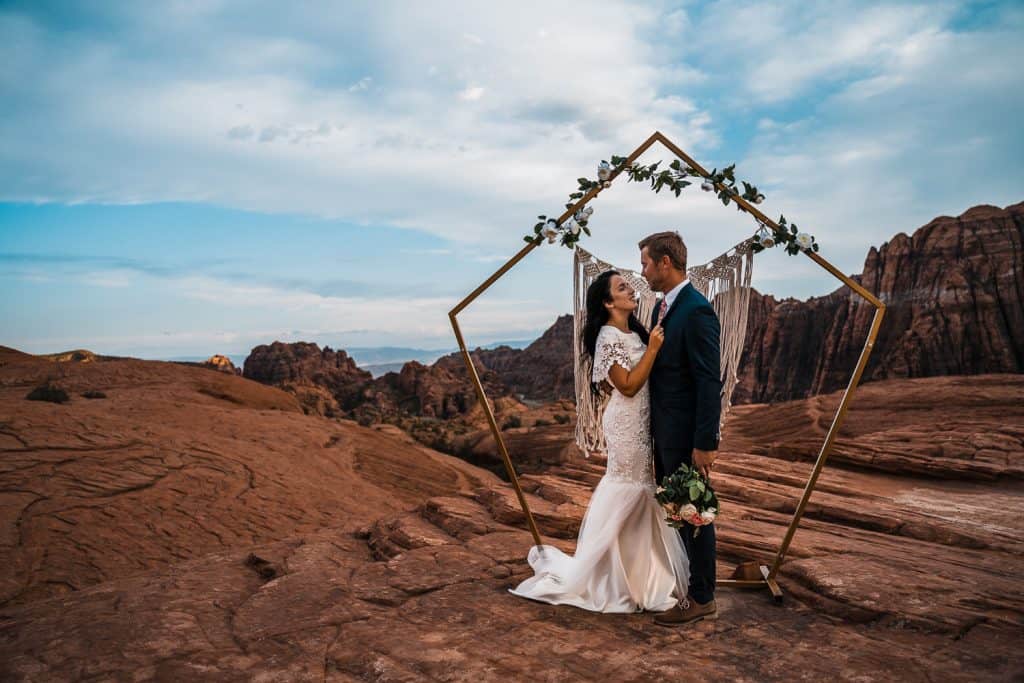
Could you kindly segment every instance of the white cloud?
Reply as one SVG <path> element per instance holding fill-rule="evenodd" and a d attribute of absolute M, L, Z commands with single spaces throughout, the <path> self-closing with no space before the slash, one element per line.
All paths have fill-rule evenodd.
<path fill-rule="evenodd" d="M 362 78 L 357 82 L 350 86 L 349 86 L 348 90 L 351 92 L 356 92 L 368 90 L 373 81 L 372 77 L 367 76 Z"/>
<path fill-rule="evenodd" d="M 579 175 L 593 175 L 596 160 L 629 150 L 658 128 L 708 167 L 738 161 L 740 177 L 756 182 L 768 195 L 765 212 L 785 214 L 815 232 L 826 254 L 846 271 L 858 271 L 867 248 L 942 213 L 958 213 L 974 203 L 1019 201 L 1022 100 L 1018 65 L 1024 62 L 1020 12 L 1009 5 L 991 22 L 965 30 L 949 25 L 971 7 L 956 3 L 707 3 L 679 8 L 611 1 L 580 4 L 451 5 L 445 10 L 413 3 L 261 11 L 230 2 L 192 7 L 126 6 L 115 19 L 124 23 L 113 38 L 83 30 L 70 36 L 11 13 L 0 12 L 0 83 L 11 106 L 0 124 L 0 199 L 83 202 L 193 201 L 260 211 L 296 212 L 422 230 L 450 239 L 465 262 L 491 265 L 512 255 L 537 214 L 557 212 Z M 709 258 L 751 232 L 751 220 L 697 192 L 677 201 L 619 184 L 595 203 L 593 250 L 630 265 L 638 235 L 672 226 L 684 230 L 695 259 Z M 762 274 L 781 293 L 820 293 L 832 283 L 787 286 L 782 279 L 796 259 L 764 259 Z M 537 259 L 562 267 L 567 254 L 547 249 Z M 195 50 L 180 49 L 186 36 Z"/>
<path fill-rule="evenodd" d="M 407 4 L 383 5 L 354 29 L 336 10 L 320 13 L 305 10 L 275 18 L 276 39 L 264 41 L 229 22 L 231 5 L 198 15 L 154 9 L 131 16 L 151 38 L 153 52 L 169 51 L 166 60 L 134 59 L 128 45 L 118 45 L 96 34 L 55 53 L 50 47 L 59 39 L 38 26 L 8 28 L 25 41 L 14 93 L 17 100 L 43 102 L 44 112 L 24 110 L 0 123 L 0 134 L 13 143 L 0 152 L 4 199 L 121 202 L 150 201 L 204 201 L 256 210 L 303 212 L 426 230 L 459 241 L 487 241 L 519 232 L 535 213 L 563 202 L 566 182 L 589 170 L 595 159 L 631 147 L 656 128 L 677 129 L 689 146 L 710 138 L 708 116 L 683 95 L 660 95 L 662 66 L 641 33 L 658 18 L 655 11 L 611 1 L 586 9 L 531 4 L 453 12 L 437 23 L 437 9 Z M 374 65 L 373 99 L 365 98 L 369 76 L 334 84 L 324 75 L 354 59 Z M 204 46 L 193 68 L 181 64 L 178 38 L 190 29 L 220 38 Z M 481 222 L 480 217 L 497 213 L 502 220 Z M 312 21 L 323 13 L 335 16 L 331 21 Z M 538 37 L 538 24 L 546 27 L 548 38 Z M 422 79 L 426 63 L 434 77 Z M 325 125 L 331 134 L 313 134 Z"/>
<path fill-rule="evenodd" d="M 459 99 L 466 101 L 477 101 L 483 96 L 485 89 L 479 86 L 471 86 L 459 92 Z"/>

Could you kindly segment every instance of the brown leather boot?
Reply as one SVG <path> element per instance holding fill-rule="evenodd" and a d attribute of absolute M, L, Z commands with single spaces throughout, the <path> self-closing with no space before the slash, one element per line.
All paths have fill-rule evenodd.
<path fill-rule="evenodd" d="M 717 607 L 714 599 L 702 605 L 687 596 L 677 607 L 657 615 L 654 619 L 654 623 L 664 626 L 678 626 L 699 621 L 703 619 L 717 619 Z"/>

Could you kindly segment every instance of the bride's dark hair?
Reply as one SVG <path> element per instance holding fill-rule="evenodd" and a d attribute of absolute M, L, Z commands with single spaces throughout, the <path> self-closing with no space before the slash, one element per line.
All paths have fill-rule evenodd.
<path fill-rule="evenodd" d="M 602 326 L 608 322 L 609 314 L 603 303 L 612 301 L 611 290 L 611 278 L 616 275 L 620 275 L 619 271 L 610 270 L 602 273 L 594 280 L 588 288 L 586 298 L 586 319 L 583 334 L 584 347 L 593 359 L 595 354 L 597 337 Z M 643 342 L 647 344 L 649 340 L 649 333 L 632 312 L 628 320 L 629 329 L 638 333 Z"/>

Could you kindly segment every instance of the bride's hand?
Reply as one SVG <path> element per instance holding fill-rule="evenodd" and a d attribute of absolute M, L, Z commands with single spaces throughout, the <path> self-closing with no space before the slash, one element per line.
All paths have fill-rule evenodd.
<path fill-rule="evenodd" d="M 659 324 L 651 330 L 648 343 L 648 348 L 652 350 L 655 354 L 659 351 L 664 341 L 664 332 L 663 327 Z"/>

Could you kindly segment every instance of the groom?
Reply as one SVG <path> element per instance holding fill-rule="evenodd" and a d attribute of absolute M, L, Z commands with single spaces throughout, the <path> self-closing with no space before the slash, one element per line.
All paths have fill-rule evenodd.
<path fill-rule="evenodd" d="M 653 290 L 664 294 L 654 313 L 651 328 L 660 323 L 664 330 L 664 341 L 649 376 L 651 404 L 651 432 L 654 442 L 656 478 L 658 482 L 684 463 L 695 468 L 707 478 L 713 468 L 718 446 L 722 385 L 720 371 L 720 323 L 710 303 L 688 280 L 686 274 L 686 248 L 678 232 L 659 232 L 640 241 L 642 274 Z M 693 526 L 687 524 L 679 530 L 690 561 L 689 595 L 675 608 L 656 616 L 655 622 L 662 625 L 675 626 L 718 616 L 714 595 L 716 579 L 716 549 L 714 524 L 703 526 L 695 539 Z"/>

